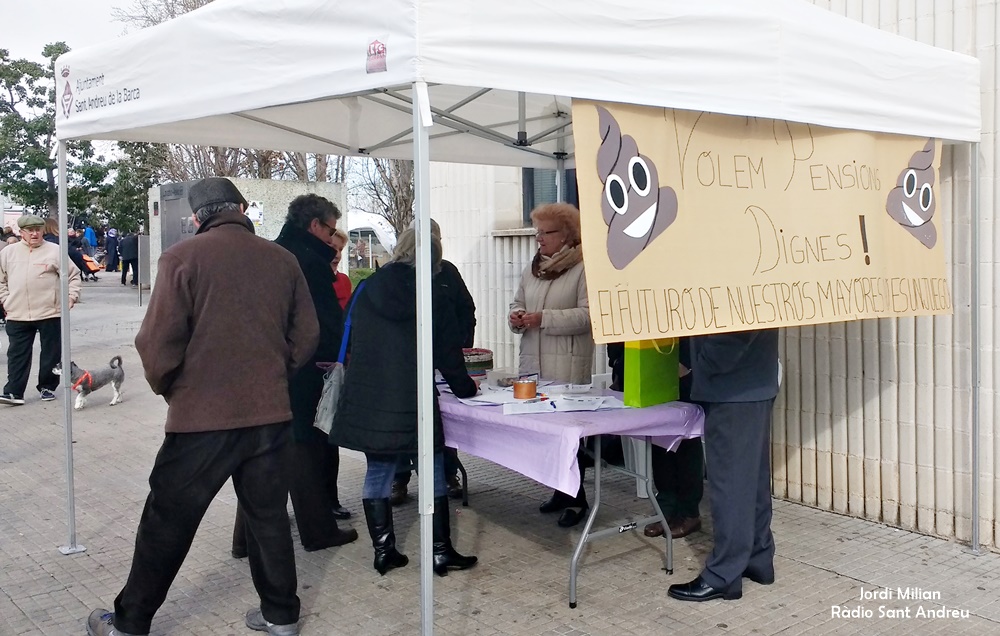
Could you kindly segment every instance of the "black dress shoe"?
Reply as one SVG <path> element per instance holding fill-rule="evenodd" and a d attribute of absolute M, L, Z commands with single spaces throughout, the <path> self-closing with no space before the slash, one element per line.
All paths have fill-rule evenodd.
<path fill-rule="evenodd" d="M 590 508 L 582 508 L 578 511 L 572 508 L 566 508 L 560 516 L 557 523 L 560 527 L 569 528 L 577 525 L 587 517 Z"/>
<path fill-rule="evenodd" d="M 743 573 L 742 576 L 756 583 L 763 585 L 768 585 L 773 584 L 775 580 L 775 576 L 773 568 L 768 571 L 762 572 L 752 569 L 748 567 Z"/>
<path fill-rule="evenodd" d="M 339 505 L 335 505 L 332 510 L 332 514 L 335 519 L 339 520 L 343 520 L 350 519 L 352 515 L 350 511 L 343 507 Z"/>
<path fill-rule="evenodd" d="M 688 583 L 671 585 L 668 590 L 668 595 L 676 600 L 700 602 L 717 599 L 734 600 L 741 598 L 743 590 L 737 585 L 732 585 L 728 588 L 716 588 L 709 585 L 700 576 Z"/>
<path fill-rule="evenodd" d="M 551 513 L 561 511 L 566 509 L 574 504 L 575 498 L 560 491 L 554 491 L 550 499 L 540 505 L 538 510 L 542 513 Z"/>

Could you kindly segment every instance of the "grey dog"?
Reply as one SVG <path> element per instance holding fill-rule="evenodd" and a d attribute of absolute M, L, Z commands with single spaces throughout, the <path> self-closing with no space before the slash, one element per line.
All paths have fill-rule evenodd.
<path fill-rule="evenodd" d="M 74 410 L 81 410 L 86 404 L 87 395 L 111 383 L 113 390 L 113 394 L 110 405 L 115 405 L 121 402 L 123 394 L 121 389 L 125 378 L 121 357 L 116 355 L 109 361 L 109 366 L 92 372 L 81 369 L 75 362 L 71 362 L 71 376 L 72 388 L 78 392 L 74 406 Z M 52 370 L 55 375 L 62 375 L 61 363 Z"/>

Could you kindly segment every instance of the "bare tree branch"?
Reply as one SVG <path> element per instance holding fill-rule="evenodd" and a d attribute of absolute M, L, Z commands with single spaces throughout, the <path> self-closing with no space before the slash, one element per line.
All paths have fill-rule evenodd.
<path fill-rule="evenodd" d="M 413 181 L 413 165 L 411 161 L 372 158 L 359 161 L 353 180 L 353 193 L 359 201 L 359 206 L 386 219 L 398 235 L 412 223 L 414 198 Z"/>

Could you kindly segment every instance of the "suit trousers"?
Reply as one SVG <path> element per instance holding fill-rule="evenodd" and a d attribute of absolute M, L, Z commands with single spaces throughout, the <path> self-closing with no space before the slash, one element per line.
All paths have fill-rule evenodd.
<path fill-rule="evenodd" d="M 29 379 L 33 346 L 36 332 L 39 336 L 41 345 L 37 390 L 57 390 L 60 378 L 53 373 L 53 368 L 60 362 L 61 346 L 61 321 L 59 317 L 35 321 L 21 321 L 7 320 L 6 331 L 9 339 L 8 360 L 8 377 L 3 392 L 23 398 Z"/>
<path fill-rule="evenodd" d="M 772 514 L 770 460 L 770 427 L 774 398 L 765 401 L 703 404 L 706 413 L 705 434 L 708 480 L 713 526 L 714 546 L 700 577 L 715 588 L 741 588 L 743 574 L 748 568 L 758 574 L 773 573 L 774 544 L 770 526 Z"/>
<path fill-rule="evenodd" d="M 146 634 L 188 552 L 201 520 L 215 496 L 231 476 L 246 520 L 250 571 L 264 618 L 275 624 L 295 623 L 299 620 L 300 602 L 296 592 L 297 584 L 293 544 L 287 510 L 288 486 L 286 453 L 290 450 L 290 427 L 286 422 L 255 427 L 197 433 L 168 433 L 158 453 L 149 478 L 150 490 L 137 530 L 135 550 L 127 583 L 115 600 L 115 628 L 128 633 Z"/>

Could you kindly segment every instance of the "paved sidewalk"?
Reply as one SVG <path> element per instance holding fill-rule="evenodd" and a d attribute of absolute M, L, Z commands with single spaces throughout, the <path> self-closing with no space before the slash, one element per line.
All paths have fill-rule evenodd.
<path fill-rule="evenodd" d="M 972 555 L 962 545 L 780 501 L 774 502 L 777 583 L 766 587 L 745 581 L 743 600 L 690 604 L 668 599 L 666 586 L 694 578 L 711 546 L 711 527 L 675 544 L 675 574 L 662 572 L 661 543 L 634 532 L 591 544 L 580 568 L 578 609 L 569 609 L 567 599 L 568 567 L 578 532 L 557 528 L 554 516 L 540 515 L 536 506 L 549 495 L 547 488 L 489 462 L 463 455 L 471 479 L 471 507 L 458 510 L 452 529 L 458 550 L 480 556 L 479 567 L 434 579 L 436 634 L 460 636 L 514 634 L 535 636 L 637 634 L 1000 634 L 1000 554 Z M 73 310 L 73 358 L 82 367 L 96 367 L 121 354 L 127 376 L 123 404 L 110 408 L 108 388 L 93 395 L 86 409 L 73 415 L 77 537 L 87 552 L 64 557 L 58 550 L 68 539 L 62 395 L 57 402 L 42 403 L 32 394 L 24 407 L 0 407 L 0 636 L 85 634 L 83 622 L 92 607 L 109 607 L 128 575 L 137 523 L 147 492 L 146 479 L 162 437 L 165 405 L 145 384 L 132 340 L 143 316 L 135 289 L 119 287 L 113 275 L 85 286 L 85 301 Z M 357 453 L 343 453 L 340 493 L 362 538 L 354 544 L 312 553 L 303 553 L 296 538 L 303 634 L 338 636 L 419 634 L 419 529 L 414 502 L 395 510 L 399 541 L 411 565 L 381 578 L 375 571 L 359 498 L 365 462 Z M 246 561 L 234 561 L 229 554 L 236 497 L 227 485 L 209 509 L 186 562 L 152 627 L 155 635 L 251 634 L 243 624 L 243 612 L 257 603 Z M 634 482 L 613 476 L 599 518 L 608 525 L 645 512 L 647 504 L 635 498 Z M 940 597 L 933 600 L 861 600 L 861 590 L 919 588 Z M 960 611 L 961 617 L 918 617 L 918 611 Z M 0 377 L 6 377 L 6 337 L 2 340 Z M 880 616 L 880 605 L 900 617 Z"/>

